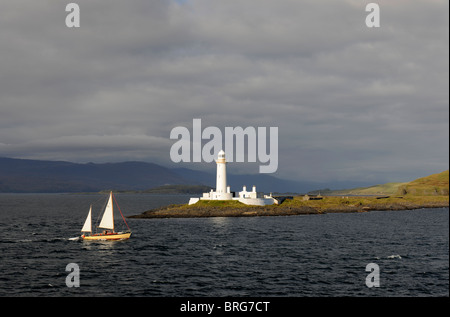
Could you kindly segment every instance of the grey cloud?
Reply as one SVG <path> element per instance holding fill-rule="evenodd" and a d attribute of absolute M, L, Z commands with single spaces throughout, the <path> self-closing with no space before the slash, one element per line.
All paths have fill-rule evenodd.
<path fill-rule="evenodd" d="M 0 156 L 110 161 L 133 158 L 169 164 L 170 130 L 176 126 L 191 127 L 193 118 L 202 118 L 203 126 L 279 126 L 280 160 L 278 176 L 299 179 L 341 180 L 366 178 L 379 181 L 408 180 L 448 168 L 448 13 L 448 1 L 377 1 L 381 9 L 381 29 L 368 29 L 365 25 L 365 1 L 230 0 L 148 1 L 76 1 L 81 7 L 81 28 L 68 30 L 64 24 L 66 2 L 60 1 L 39 2 L 27 0 L 6 0 L 0 4 L 0 111 Z"/>

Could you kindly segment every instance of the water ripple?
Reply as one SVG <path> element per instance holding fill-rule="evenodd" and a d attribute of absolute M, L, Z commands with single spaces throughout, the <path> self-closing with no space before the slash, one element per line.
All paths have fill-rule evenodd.
<path fill-rule="evenodd" d="M 79 195 L 46 195 L 29 199 L 21 195 L 21 204 L 8 203 L 16 208 L 0 215 L 0 233 L 6 238 L 0 241 L 1 255 L 0 296 L 239 296 L 448 296 L 449 283 L 448 246 L 448 209 L 386 212 L 373 212 L 362 214 L 336 214 L 313 216 L 200 219 L 162 219 L 144 220 L 130 219 L 129 223 L 133 230 L 132 239 L 118 242 L 88 242 L 77 239 L 77 231 L 85 216 L 85 206 L 92 197 Z M 377 263 L 380 268 L 380 288 L 370 290 L 364 282 L 368 274 L 365 270 L 367 263 Z M 64 282 L 68 274 L 65 270 L 67 263 L 77 263 L 80 268 L 80 288 L 68 288 Z M 125 204 L 135 210 L 145 210 L 150 198 L 143 195 L 129 195 Z M 46 200 L 45 210 L 36 205 L 36 198 Z M 17 196 L 0 195 L 0 204 Z M 57 203 L 66 199 L 72 200 L 62 210 Z M 408 222 L 407 231 L 400 224 Z"/>

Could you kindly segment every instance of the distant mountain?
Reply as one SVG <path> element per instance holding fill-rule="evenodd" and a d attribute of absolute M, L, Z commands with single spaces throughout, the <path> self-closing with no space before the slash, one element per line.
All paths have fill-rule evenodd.
<path fill-rule="evenodd" d="M 138 192 L 144 193 L 159 194 L 185 194 L 200 195 L 205 192 L 210 192 L 211 188 L 210 186 L 200 185 L 162 185 L 164 186 L 160 186 Z"/>
<path fill-rule="evenodd" d="M 243 186 L 247 186 L 247 190 L 251 190 L 252 186 L 255 185 L 258 192 L 280 192 L 285 193 L 289 192 L 296 193 L 305 193 L 310 190 L 324 185 L 313 182 L 302 182 L 282 179 L 266 174 L 235 174 L 227 173 L 227 184 L 231 187 L 231 191 L 241 191 Z M 177 168 L 172 170 L 185 179 L 195 180 L 204 185 L 215 187 L 216 177 L 215 173 L 210 172 L 196 171 L 184 168 Z"/>
<path fill-rule="evenodd" d="M 107 163 L 100 164 L 94 163 L 81 164 L 62 161 L 52 161 L 4 158 L 0 158 L 0 192 L 16 192 L 20 193 L 35 192 L 49 193 L 56 192 L 96 192 L 109 189 L 120 190 L 145 190 L 164 185 L 203 185 L 215 188 L 216 173 L 179 168 L 171 169 L 153 163 L 137 162 Z M 245 184 L 249 190 L 255 184 L 259 192 L 286 192 L 303 193 L 323 185 L 312 182 L 299 182 L 280 179 L 267 174 L 243 175 L 228 174 L 227 179 L 232 191 L 240 191 Z"/>
<path fill-rule="evenodd" d="M 216 173 L 180 168 L 168 168 L 154 163 L 138 162 L 106 163 L 88 163 L 84 164 L 61 161 L 52 161 L 6 158 L 0 158 L 0 192 L 35 193 L 70 192 L 96 192 L 104 190 L 145 190 L 164 185 L 204 185 L 215 189 Z M 242 175 L 227 173 L 227 179 L 232 191 L 241 191 L 244 184 L 249 190 L 254 184 L 258 192 L 289 193 L 305 193 L 315 189 L 328 187 L 335 188 L 349 188 L 353 186 L 368 186 L 364 183 L 350 182 L 319 183 L 312 181 L 295 181 L 282 179 L 266 174 L 254 174 Z"/>
<path fill-rule="evenodd" d="M 5 158 L 0 158 L 0 192 L 94 192 L 107 189 L 124 190 L 137 190 L 146 189 L 167 184 L 188 184 L 189 181 L 167 168 L 152 163 L 134 162 L 112 163 L 97 164 L 93 163 L 81 164 L 62 161 L 47 161 Z"/>

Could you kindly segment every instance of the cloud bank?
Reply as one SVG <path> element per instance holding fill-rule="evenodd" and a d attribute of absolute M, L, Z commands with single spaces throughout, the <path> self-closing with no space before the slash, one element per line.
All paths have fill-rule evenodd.
<path fill-rule="evenodd" d="M 0 7 L 0 156 L 89 162 L 140 160 L 173 165 L 168 154 L 173 141 L 169 139 L 170 130 L 177 126 L 192 127 L 192 118 L 201 118 L 204 126 L 279 127 L 279 167 L 276 176 L 300 180 L 330 181 L 361 180 L 369 182 L 405 181 L 448 169 L 449 152 L 448 53 L 448 1 L 377 1 L 381 11 L 381 28 L 367 28 L 365 6 L 369 1 L 344 0 L 340 1 L 256 0 L 119 1 L 79 0 L 81 28 L 65 27 L 65 1 L 4 0 Z M 235 172 L 257 172 L 257 164 L 232 165 Z M 183 167 L 196 168 L 200 165 L 188 164 Z"/>

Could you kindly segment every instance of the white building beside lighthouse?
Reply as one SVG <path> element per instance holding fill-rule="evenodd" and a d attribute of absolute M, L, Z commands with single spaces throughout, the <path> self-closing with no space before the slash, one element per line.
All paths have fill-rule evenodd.
<path fill-rule="evenodd" d="M 227 186 L 227 181 L 225 152 L 221 150 L 218 155 L 218 159 L 216 161 L 217 166 L 216 181 L 216 190 L 212 190 L 208 193 L 203 193 L 203 196 L 199 198 L 190 198 L 189 203 L 190 205 L 195 203 L 201 200 L 237 200 L 245 204 L 250 205 L 270 205 L 274 204 L 274 199 L 270 196 L 264 196 L 264 198 L 259 198 L 256 190 L 256 186 L 253 186 L 251 192 L 247 192 L 246 186 L 243 186 L 243 190 L 238 193 L 238 196 L 235 197 L 231 191 L 229 186 Z"/>

